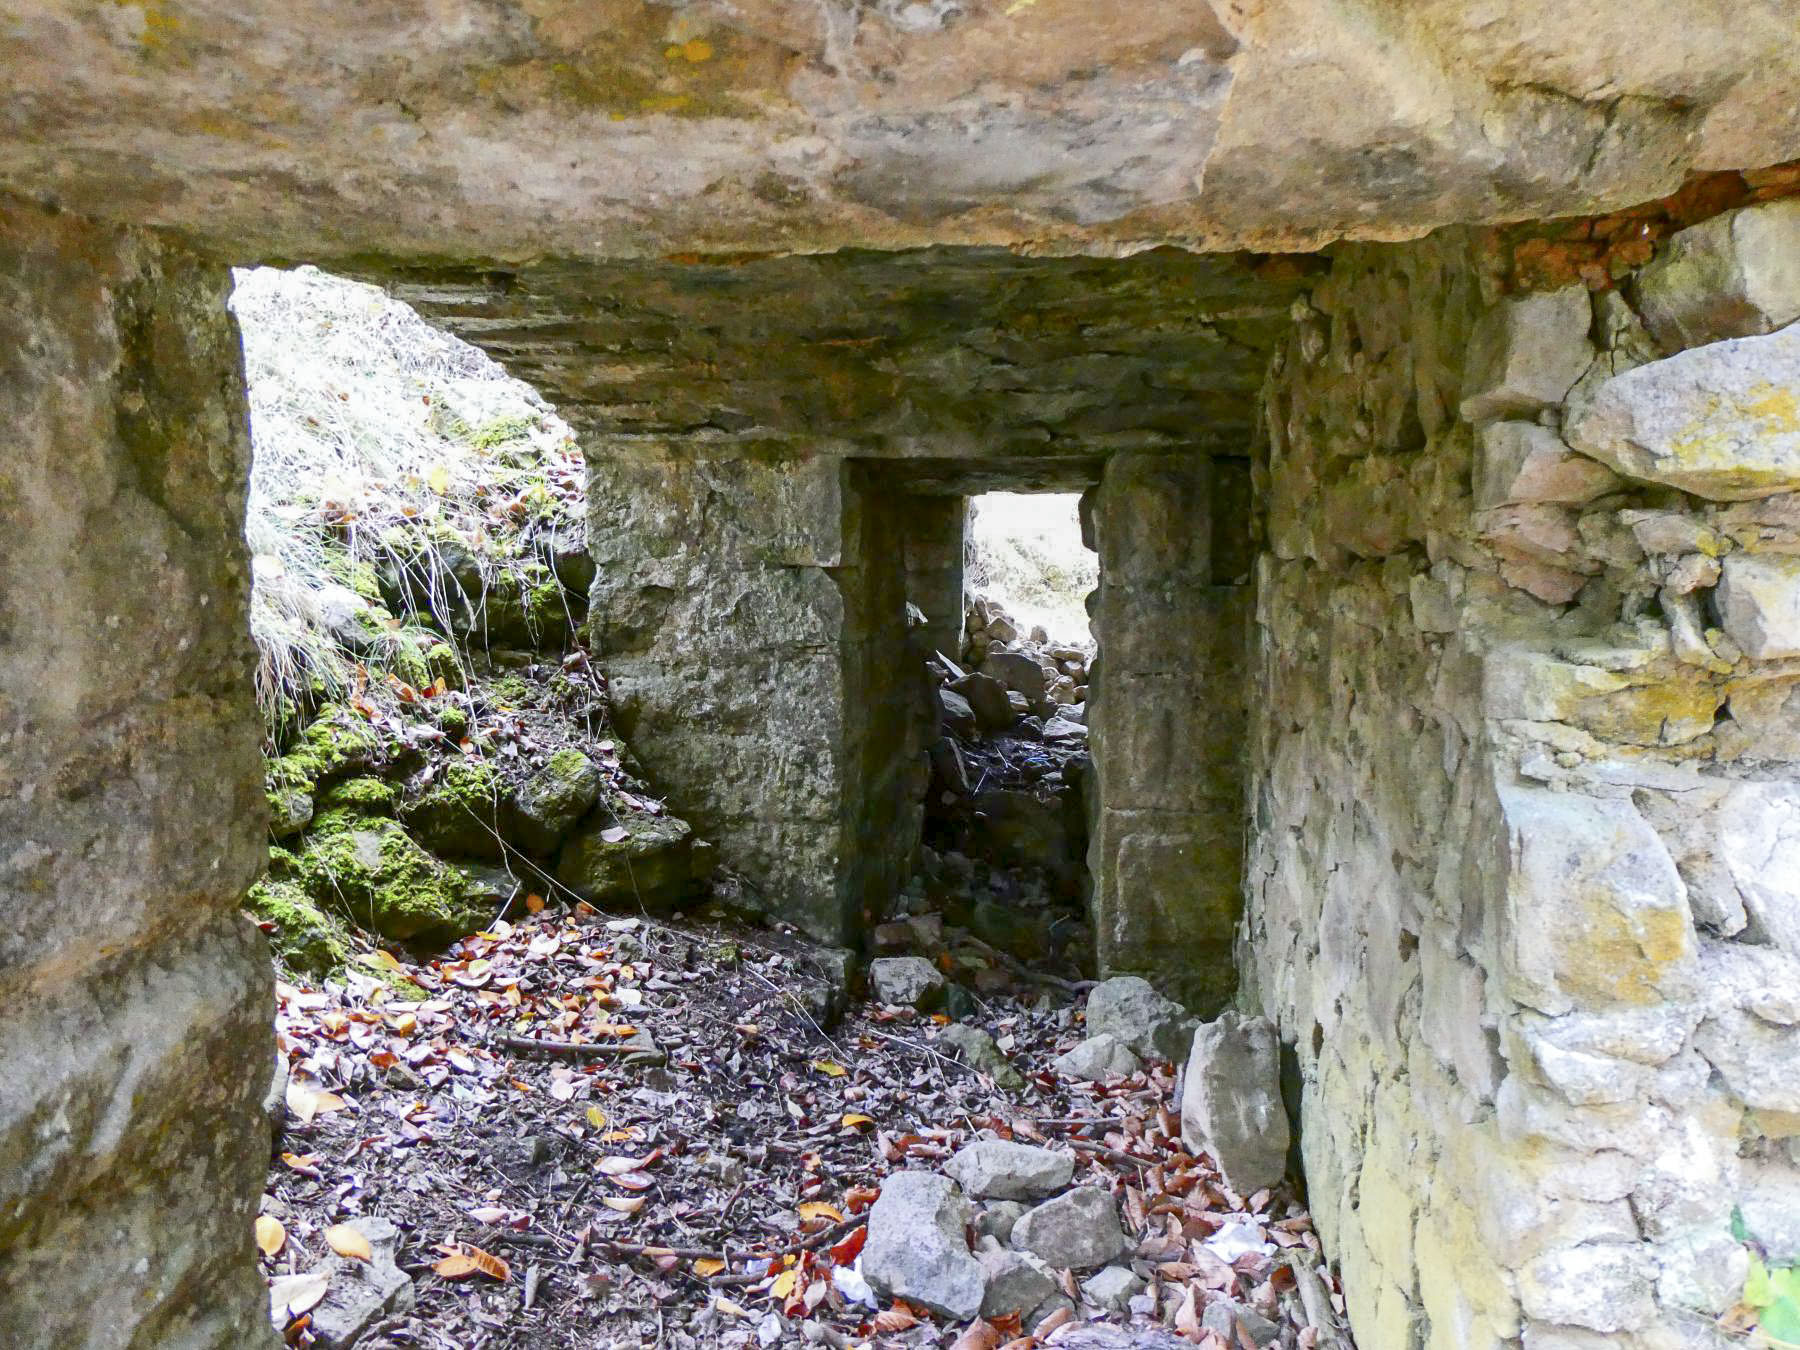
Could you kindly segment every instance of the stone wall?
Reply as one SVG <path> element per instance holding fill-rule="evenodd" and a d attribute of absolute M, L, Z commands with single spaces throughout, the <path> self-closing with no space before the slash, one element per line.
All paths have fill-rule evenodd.
<path fill-rule="evenodd" d="M 1454 233 L 1411 245 L 1343 250 L 1273 364 L 1266 402 L 1268 545 L 1259 564 L 1251 841 L 1242 947 L 1247 1000 L 1276 1020 L 1300 1067 L 1307 1181 L 1326 1250 L 1341 1264 L 1359 1342 L 1367 1346 L 1673 1346 L 1711 1343 L 1711 1321 L 1739 1297 L 1748 1257 L 1731 1230 L 1734 1208 L 1777 1263 L 1800 1260 L 1800 1107 L 1790 1070 L 1799 1047 L 1800 703 L 1800 459 L 1793 458 L 1791 334 L 1760 335 L 1800 317 L 1793 208 L 1772 203 L 1678 232 L 1648 263 L 1547 292 L 1502 289 L 1519 271 L 1493 239 Z"/>
<path fill-rule="evenodd" d="M 248 445 L 238 334 L 226 311 L 228 272 L 156 240 L 0 199 L 0 416 L 9 437 L 0 472 L 0 947 L 0 1344 L 16 1347 L 239 1347 L 272 1342 L 250 1234 L 269 1147 L 260 1106 L 273 1066 L 271 977 L 266 944 L 237 907 L 264 856 L 260 758 L 247 621 L 249 566 L 241 528 Z"/>
<path fill-rule="evenodd" d="M 960 495 L 912 496 L 907 499 L 904 509 L 906 527 L 900 540 L 907 600 L 925 614 L 926 624 L 918 638 L 925 652 L 940 652 L 955 659 L 961 651 L 965 602 L 964 581 L 968 535 L 968 500 Z"/>
<path fill-rule="evenodd" d="M 1240 461 L 1216 461 L 1197 455 L 1131 453 L 1113 456 L 1086 504 L 1087 523 L 1100 556 L 1100 584 L 1090 604 L 1098 657 L 1090 682 L 1089 722 L 1096 791 L 1090 805 L 1090 859 L 1097 952 L 1103 971 L 1146 974 L 1195 1010 L 1210 1016 L 1227 1003 L 1238 985 L 1232 950 L 1242 893 L 1244 712 L 1249 701 L 1244 663 L 1251 591 L 1247 585 L 1216 584 L 1221 578 L 1247 580 L 1243 562 L 1250 514 Z"/>

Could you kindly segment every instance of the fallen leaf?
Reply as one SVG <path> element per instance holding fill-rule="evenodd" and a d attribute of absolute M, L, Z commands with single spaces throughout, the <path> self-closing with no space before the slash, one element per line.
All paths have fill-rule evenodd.
<path fill-rule="evenodd" d="M 284 1092 L 286 1106 L 302 1124 L 310 1123 L 317 1115 L 344 1109 L 346 1104 L 342 1098 L 333 1093 L 318 1088 L 307 1080 L 298 1076 L 291 1076 Z"/>
<path fill-rule="evenodd" d="M 841 1126 L 848 1129 L 860 1128 L 864 1126 L 873 1125 L 873 1118 L 865 1114 L 859 1113 L 845 1113 L 841 1119 Z"/>
<path fill-rule="evenodd" d="M 440 1250 L 446 1252 L 445 1257 L 433 1265 L 433 1272 L 447 1279 L 460 1279 L 478 1273 L 500 1282 L 510 1279 L 510 1268 L 505 1261 L 471 1244 L 464 1243 L 453 1247 L 447 1244 L 440 1244 Z"/>
<path fill-rule="evenodd" d="M 254 1228 L 256 1245 L 264 1256 L 272 1258 L 280 1252 L 287 1240 L 286 1230 L 280 1221 L 269 1215 L 260 1215 L 256 1218 Z"/>
<path fill-rule="evenodd" d="M 833 1262 L 840 1266 L 847 1266 L 853 1263 L 867 1241 L 868 1228 L 864 1225 L 857 1228 L 829 1249 Z"/>
<path fill-rule="evenodd" d="M 636 1214 L 645 1204 L 645 1197 L 640 1196 L 630 1197 L 607 1196 L 602 1198 L 601 1203 L 606 1207 L 616 1212 L 627 1214 Z"/>
<path fill-rule="evenodd" d="M 845 1222 L 846 1216 L 836 1207 L 823 1201 L 810 1201 L 798 1205 L 798 1213 L 802 1219 L 828 1219 L 835 1223 Z"/>
<path fill-rule="evenodd" d="M 776 1277 L 769 1290 L 770 1297 L 777 1301 L 785 1301 L 793 1293 L 799 1277 L 798 1269 L 787 1269 Z"/>
<path fill-rule="evenodd" d="M 269 1288 L 271 1320 L 280 1326 L 285 1326 L 292 1318 L 308 1311 L 322 1300 L 328 1288 L 329 1273 L 322 1269 L 306 1273 L 281 1277 L 271 1281 Z"/>
<path fill-rule="evenodd" d="M 586 1113 L 586 1117 L 591 1126 L 597 1129 L 603 1129 L 607 1123 L 607 1118 L 604 1112 L 597 1106 L 590 1106 Z"/>
<path fill-rule="evenodd" d="M 906 1305 L 902 1303 L 881 1312 L 872 1319 L 871 1327 L 876 1333 L 891 1334 L 907 1330 L 917 1325 L 919 1320 Z"/>
<path fill-rule="evenodd" d="M 722 1295 L 715 1295 L 713 1302 L 713 1307 L 719 1311 L 742 1320 L 750 1320 L 754 1315 L 741 1305 Z"/>
<path fill-rule="evenodd" d="M 821 1059 L 813 1059 L 811 1063 L 811 1067 L 832 1077 L 841 1077 L 846 1075 L 848 1071 L 844 1066 L 833 1061 Z"/>
<path fill-rule="evenodd" d="M 372 1250 L 369 1240 L 362 1232 L 348 1224 L 338 1224 L 326 1229 L 323 1235 L 327 1243 L 336 1254 L 342 1257 L 368 1262 L 372 1260 Z"/>
<path fill-rule="evenodd" d="M 1006 1338 L 1004 1333 L 984 1319 L 976 1319 L 952 1344 L 949 1350 L 996 1350 Z"/>
<path fill-rule="evenodd" d="M 694 1259 L 692 1266 L 694 1273 L 700 1277 L 707 1278 L 720 1273 L 725 1269 L 725 1262 L 718 1258 L 704 1257 Z"/>

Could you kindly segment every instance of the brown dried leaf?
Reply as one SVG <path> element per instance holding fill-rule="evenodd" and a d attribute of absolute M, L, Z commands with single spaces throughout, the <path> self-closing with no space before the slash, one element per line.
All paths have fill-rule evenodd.
<path fill-rule="evenodd" d="M 326 1229 L 323 1235 L 326 1242 L 337 1255 L 349 1259 L 371 1261 L 373 1253 L 369 1240 L 362 1232 L 348 1224 L 338 1224 Z"/>
<path fill-rule="evenodd" d="M 280 1252 L 287 1240 L 286 1230 L 280 1221 L 269 1215 L 260 1215 L 256 1218 L 254 1228 L 256 1245 L 265 1257 L 273 1258 Z"/>

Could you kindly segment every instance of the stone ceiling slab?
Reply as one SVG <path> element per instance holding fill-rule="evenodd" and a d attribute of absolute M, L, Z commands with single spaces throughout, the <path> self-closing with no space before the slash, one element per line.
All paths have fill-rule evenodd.
<path fill-rule="evenodd" d="M 357 255 L 474 261 L 993 243 L 1108 254 L 1168 241 L 1198 248 L 1311 249 L 1338 237 L 1401 237 L 1445 224 L 1595 212 L 1668 193 L 1689 170 L 1750 167 L 1800 156 L 1800 51 L 1786 6 L 1725 0 L 1490 0 L 1188 0 L 1130 7 L 1079 0 L 450 0 L 0 0 L 0 186 L 96 216 L 180 229 L 243 262 L 281 258 L 339 263 Z"/>
<path fill-rule="evenodd" d="M 1304 276 L 1294 265 L 1162 249 L 1123 259 L 1024 258 L 1000 249 L 935 249 L 900 253 L 851 252 L 723 263 L 631 262 L 544 265 L 507 274 L 441 270 L 404 272 L 393 283 L 394 293 L 535 385 L 578 427 L 595 437 L 710 444 L 714 454 L 782 441 L 862 456 L 966 461 L 950 478 L 969 482 L 970 460 L 998 460 L 1001 477 L 1017 477 L 1017 458 L 1090 460 L 1111 450 L 1172 445 L 1241 454 L 1251 435 L 1256 389 Z M 1050 475 L 1085 482 L 1085 468 Z"/>

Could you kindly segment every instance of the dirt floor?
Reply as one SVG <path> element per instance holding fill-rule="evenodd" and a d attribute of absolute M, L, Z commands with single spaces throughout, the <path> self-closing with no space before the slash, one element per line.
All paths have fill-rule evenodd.
<path fill-rule="evenodd" d="M 357 1216 L 383 1215 L 400 1228 L 398 1264 L 414 1278 L 414 1307 L 385 1317 L 358 1344 L 378 1347 L 893 1346 L 1072 1344 L 1091 1308 L 1026 1337 L 1017 1324 L 947 1326 L 904 1304 L 876 1305 L 856 1269 L 864 1212 L 891 1171 L 937 1164 L 981 1134 L 1057 1143 L 1079 1154 L 1078 1181 L 1101 1182 L 1117 1196 L 1148 1289 L 1127 1322 L 1143 1332 L 1108 1344 L 1227 1343 L 1199 1322 L 1208 1301 L 1228 1294 L 1270 1314 L 1285 1345 L 1307 1350 L 1321 1339 L 1294 1293 L 1289 1257 L 1318 1249 L 1307 1215 L 1286 1193 L 1236 1197 L 1180 1145 L 1174 1070 L 1166 1065 L 1105 1085 L 1059 1081 L 1049 1062 L 1080 1037 L 1079 990 L 962 938 L 938 963 L 979 980 L 970 1020 L 992 1034 L 1027 1079 L 1011 1096 L 937 1047 L 943 1017 L 849 1000 L 824 955 L 788 936 L 719 922 L 682 927 L 583 908 L 520 913 L 423 966 L 371 957 L 370 977 L 323 990 L 280 985 L 279 1042 L 290 1068 L 258 1234 L 272 1279 L 312 1272 L 332 1255 L 327 1231 Z M 1258 1240 L 1226 1261 L 1212 1237 L 1248 1219 Z M 309 1311 L 283 1316 L 290 1345 L 314 1344 Z"/>

